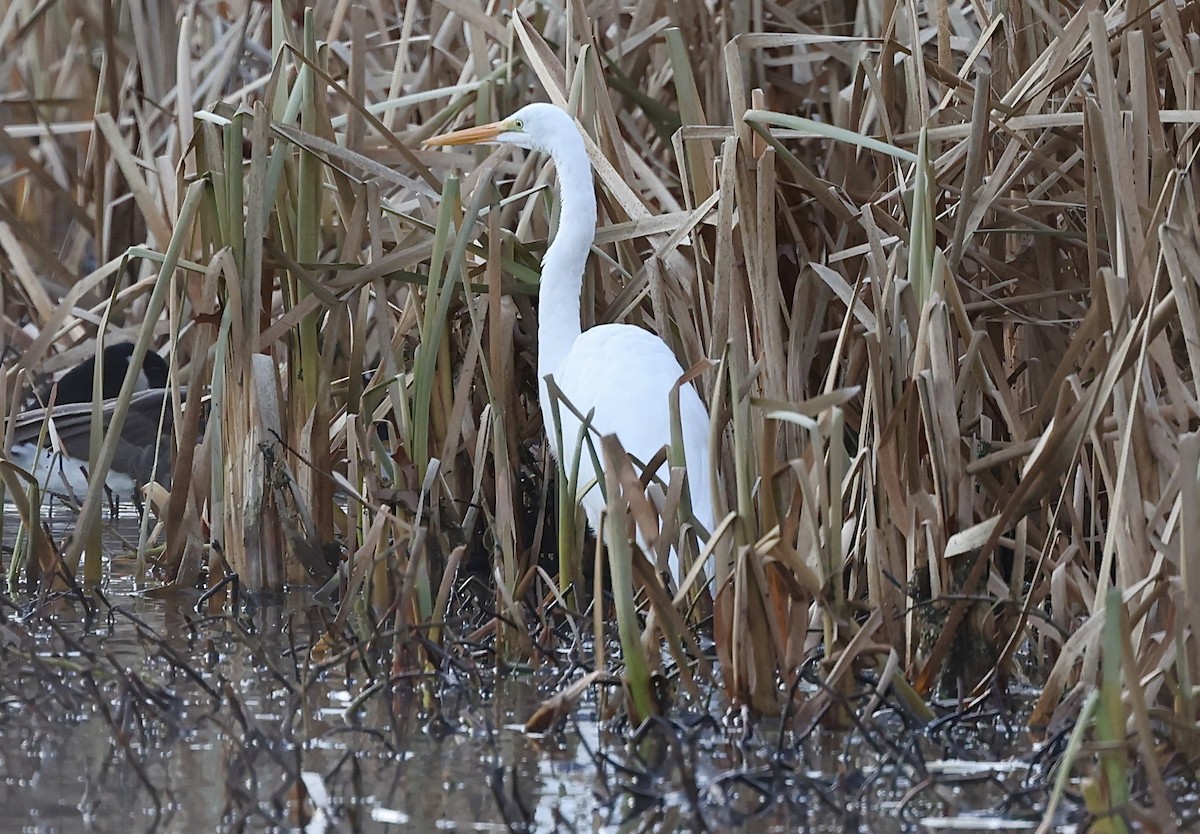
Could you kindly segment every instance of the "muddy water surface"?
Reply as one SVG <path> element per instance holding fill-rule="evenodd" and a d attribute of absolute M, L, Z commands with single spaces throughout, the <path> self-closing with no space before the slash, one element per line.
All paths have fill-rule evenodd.
<path fill-rule="evenodd" d="M 113 539 L 109 578 L 100 597 L 64 596 L 39 611 L 5 602 L 0 637 L 0 826 L 2 831 L 548 831 L 828 831 L 1027 830 L 1036 799 L 1014 799 L 1032 771 L 1016 757 L 1023 740 L 1018 726 L 995 714 L 962 719 L 932 732 L 915 732 L 902 715 L 883 709 L 856 733 L 812 733 L 799 742 L 770 722 L 747 724 L 735 713 L 686 713 L 633 734 L 620 723 L 598 721 L 595 697 L 587 698 L 559 732 L 535 738 L 520 726 L 543 699 L 582 672 L 567 665 L 500 674 L 459 662 L 435 674 L 384 684 L 386 670 L 353 655 L 320 669 L 309 656 L 329 615 L 307 594 L 295 593 L 277 605 L 243 607 L 237 615 L 197 611 L 195 597 L 160 598 L 136 590 L 130 562 Z"/>

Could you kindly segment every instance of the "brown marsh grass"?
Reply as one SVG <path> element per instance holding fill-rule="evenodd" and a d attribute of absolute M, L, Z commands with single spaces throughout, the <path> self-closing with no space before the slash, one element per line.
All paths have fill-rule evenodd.
<path fill-rule="evenodd" d="M 310 13 L 294 2 L 10 2 L 0 16 L 0 263 L 8 409 L 30 373 L 58 370 L 85 356 L 98 329 L 168 351 L 177 383 L 175 487 L 161 501 L 156 578 L 169 587 L 213 586 L 232 570 L 251 591 L 337 581 L 327 651 L 351 638 L 390 649 L 393 673 L 434 670 L 460 580 L 471 567 L 491 585 L 496 615 L 478 634 L 505 663 L 542 659 L 545 640 L 582 638 L 595 623 L 594 675 L 622 674 L 632 716 L 667 708 L 655 676 L 668 671 L 683 692 L 717 681 L 732 702 L 806 726 L 841 722 L 864 686 L 893 689 L 920 715 L 937 693 L 971 704 L 1026 679 L 1040 687 L 1032 724 L 1076 727 L 1063 773 L 1081 775 L 1089 809 L 1119 831 L 1144 814 L 1170 828 L 1160 743 L 1185 755 L 1197 742 L 1200 599 L 1200 246 L 1197 229 L 1200 21 L 1191 3 L 818 3 L 662 2 L 616 3 L 336 2 Z M 546 453 L 534 379 L 538 261 L 555 219 L 545 162 L 507 153 L 422 151 L 430 134 L 498 117 L 531 100 L 550 100 L 576 111 L 591 140 L 602 220 L 585 283 L 585 324 L 616 320 L 646 325 L 673 346 L 713 411 L 725 518 L 712 533 L 722 593 L 712 602 L 694 581 L 672 601 L 640 557 L 628 573 L 638 616 L 621 616 L 623 664 L 608 649 L 603 565 Z M 36 524 L 37 497 L 22 507 L 29 560 L 44 592 L 66 576 L 100 577 L 94 491 L 72 538 L 55 549 Z M 661 525 L 663 547 L 679 538 L 678 503 L 667 489 L 652 506 L 611 448 L 608 482 L 640 524 Z M 803 664 L 818 658 L 822 690 L 794 687 Z M 710 629 L 718 665 L 704 660 L 694 634 Z M 1151 789 L 1131 800 L 1128 768 Z M 25 490 L 16 472 L 3 470 L 10 493 Z"/>

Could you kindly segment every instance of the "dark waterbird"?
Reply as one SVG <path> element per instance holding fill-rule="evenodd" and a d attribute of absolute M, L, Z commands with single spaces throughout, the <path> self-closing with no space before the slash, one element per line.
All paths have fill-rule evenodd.
<path fill-rule="evenodd" d="M 40 391 L 39 400 L 54 405 L 27 410 L 15 415 L 9 459 L 33 475 L 45 492 L 79 498 L 86 495 L 91 444 L 91 430 L 96 358 L 92 356 Z M 152 350 L 145 355 L 105 485 L 115 496 L 133 498 L 136 490 L 153 479 L 169 487 L 170 465 L 171 410 L 167 401 L 168 364 Z M 134 344 L 125 342 L 106 346 L 101 364 L 101 418 L 106 432 L 132 357 Z"/>

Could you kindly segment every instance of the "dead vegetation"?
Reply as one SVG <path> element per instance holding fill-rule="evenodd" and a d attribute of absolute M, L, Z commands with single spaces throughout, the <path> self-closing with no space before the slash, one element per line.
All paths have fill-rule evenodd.
<path fill-rule="evenodd" d="M 1200 23 L 1191 4 L 893 4 L 664 3 L 485 6 L 468 2 L 326 4 L 317 15 L 290 3 L 15 2 L 0 17 L 0 265 L 10 407 L 24 375 L 80 359 L 99 326 L 169 350 L 178 385 L 176 486 L 164 503 L 160 579 L 189 589 L 233 571 L 252 589 L 336 579 L 330 649 L 350 636 L 390 646 L 394 674 L 435 663 L 453 587 L 468 565 L 482 565 L 497 616 L 478 633 L 503 660 L 541 659 L 552 634 L 580 640 L 610 615 L 581 568 L 602 563 L 550 480 L 533 375 L 537 268 L 554 216 L 542 160 L 419 150 L 421 139 L 466 122 L 492 120 L 535 98 L 569 106 L 591 137 L 602 220 L 585 283 L 585 319 L 641 322 L 673 344 L 685 367 L 711 358 L 698 380 L 716 419 L 726 517 L 708 545 L 733 566 L 712 608 L 695 583 L 673 604 L 648 570 L 635 570 L 639 634 L 645 673 L 625 675 L 631 711 L 662 703 L 660 640 L 667 638 L 675 686 L 695 692 L 715 678 L 692 635 L 711 626 L 721 684 L 732 701 L 809 726 L 846 720 L 841 699 L 870 679 L 922 715 L 935 690 L 974 703 L 1026 675 L 1043 688 L 1032 719 L 1040 727 L 1073 723 L 1079 743 L 1068 748 L 1089 809 L 1116 832 L 1145 814 L 1171 827 L 1158 744 L 1166 741 L 1194 771 L 1200 595 L 1200 320 L 1196 77 Z M 98 491 L 61 554 L 34 538 L 29 552 L 45 590 L 56 571 L 97 575 Z M 820 655 L 823 690 L 797 695 L 798 669 Z M 1134 803 L 1125 787 L 1132 761 L 1151 787 Z M 595 600 L 594 614 L 566 632 L 549 627 Z M 670 540 L 680 524 L 668 501 L 661 526 Z M 659 515 L 631 490 L 634 516 Z M 597 649 L 596 671 L 620 668 Z"/>

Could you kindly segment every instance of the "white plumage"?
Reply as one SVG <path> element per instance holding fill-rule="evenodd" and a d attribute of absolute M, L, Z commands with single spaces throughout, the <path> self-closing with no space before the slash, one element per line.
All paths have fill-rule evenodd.
<path fill-rule="evenodd" d="M 46 498 L 52 495 L 66 496 L 82 502 L 88 490 L 87 461 L 79 460 L 63 453 L 40 447 L 32 443 L 13 445 L 8 456 L 12 462 L 32 475 Z M 105 480 L 106 487 L 120 499 L 132 499 L 136 487 L 132 478 L 126 474 L 110 470 Z"/>
<path fill-rule="evenodd" d="M 56 495 L 82 500 L 87 495 L 95 378 L 99 369 L 101 422 L 106 433 L 135 350 L 133 343 L 120 342 L 104 348 L 102 368 L 97 369 L 97 356 L 84 360 L 39 394 L 41 402 L 55 401 L 54 408 L 34 408 L 10 416 L 12 443 L 7 458 L 34 477 L 45 496 Z M 131 400 L 104 485 L 119 499 L 134 498 L 136 489 L 154 478 L 167 487 L 170 482 L 170 457 L 171 408 L 164 409 L 169 371 L 167 363 L 154 352 L 147 352 L 138 371 Z M 166 416 L 161 432 L 159 416 Z"/>
<path fill-rule="evenodd" d="M 584 331 L 553 375 L 563 394 L 584 416 L 594 408 L 592 424 L 599 434 L 616 434 L 626 452 L 644 463 L 649 461 L 671 438 L 669 403 L 670 392 L 684 372 L 671 350 L 655 335 L 639 327 L 623 324 L 606 324 Z M 679 408 L 689 487 L 697 520 L 708 532 L 712 530 L 708 468 L 708 413 L 694 387 L 689 384 L 680 387 Z M 598 530 L 604 503 L 602 492 L 596 485 L 580 498 L 592 529 Z M 569 409 L 559 408 L 565 448 L 571 454 L 582 423 Z M 591 456 L 585 449 L 580 461 L 580 485 L 597 477 Z M 543 400 L 543 415 L 551 432 L 549 404 Z M 657 473 L 666 482 L 668 472 L 665 464 Z"/>
<path fill-rule="evenodd" d="M 34 409 L 14 416 L 13 441 L 7 458 L 32 475 L 45 493 L 83 500 L 87 496 L 91 435 L 92 407 L 91 402 L 69 402 L 50 409 Z M 169 488 L 171 480 L 171 411 L 168 402 L 164 413 L 164 400 L 170 395 L 168 389 L 156 388 L 133 393 L 121 434 L 117 437 L 114 458 L 105 478 L 105 486 L 118 499 L 135 499 L 138 488 L 154 480 Z M 100 404 L 101 420 L 106 434 L 117 399 L 107 399 Z M 52 424 L 53 431 L 48 433 L 49 447 L 38 444 L 47 421 Z M 160 417 L 166 418 L 160 430 Z"/>
<path fill-rule="evenodd" d="M 671 350 L 658 335 L 628 324 L 607 324 L 581 331 L 580 293 L 586 260 L 595 237 L 596 205 L 589 160 L 577 124 L 564 110 L 549 104 L 530 104 L 504 120 L 431 138 L 426 144 L 454 145 L 484 143 L 508 144 L 547 153 L 555 163 L 561 204 L 558 229 L 544 257 L 539 299 L 538 369 L 540 402 L 547 433 L 555 431 L 546 378 L 550 374 L 565 397 L 583 416 L 592 411 L 592 426 L 599 435 L 615 434 L 627 452 L 645 464 L 671 441 L 669 397 L 685 372 Z M 714 528 L 709 477 L 708 412 L 691 383 L 681 386 L 679 410 L 693 514 L 706 531 Z M 598 484 L 579 497 L 592 528 L 599 532 L 604 500 Z M 559 407 L 565 454 L 574 455 L 581 422 L 568 408 Z M 598 478 L 585 444 L 579 463 L 580 487 Z M 672 552 L 670 569 L 678 582 L 679 570 L 677 555 Z M 669 480 L 666 463 L 655 474 L 664 481 Z M 573 461 L 565 461 L 565 470 L 571 471 Z"/>

